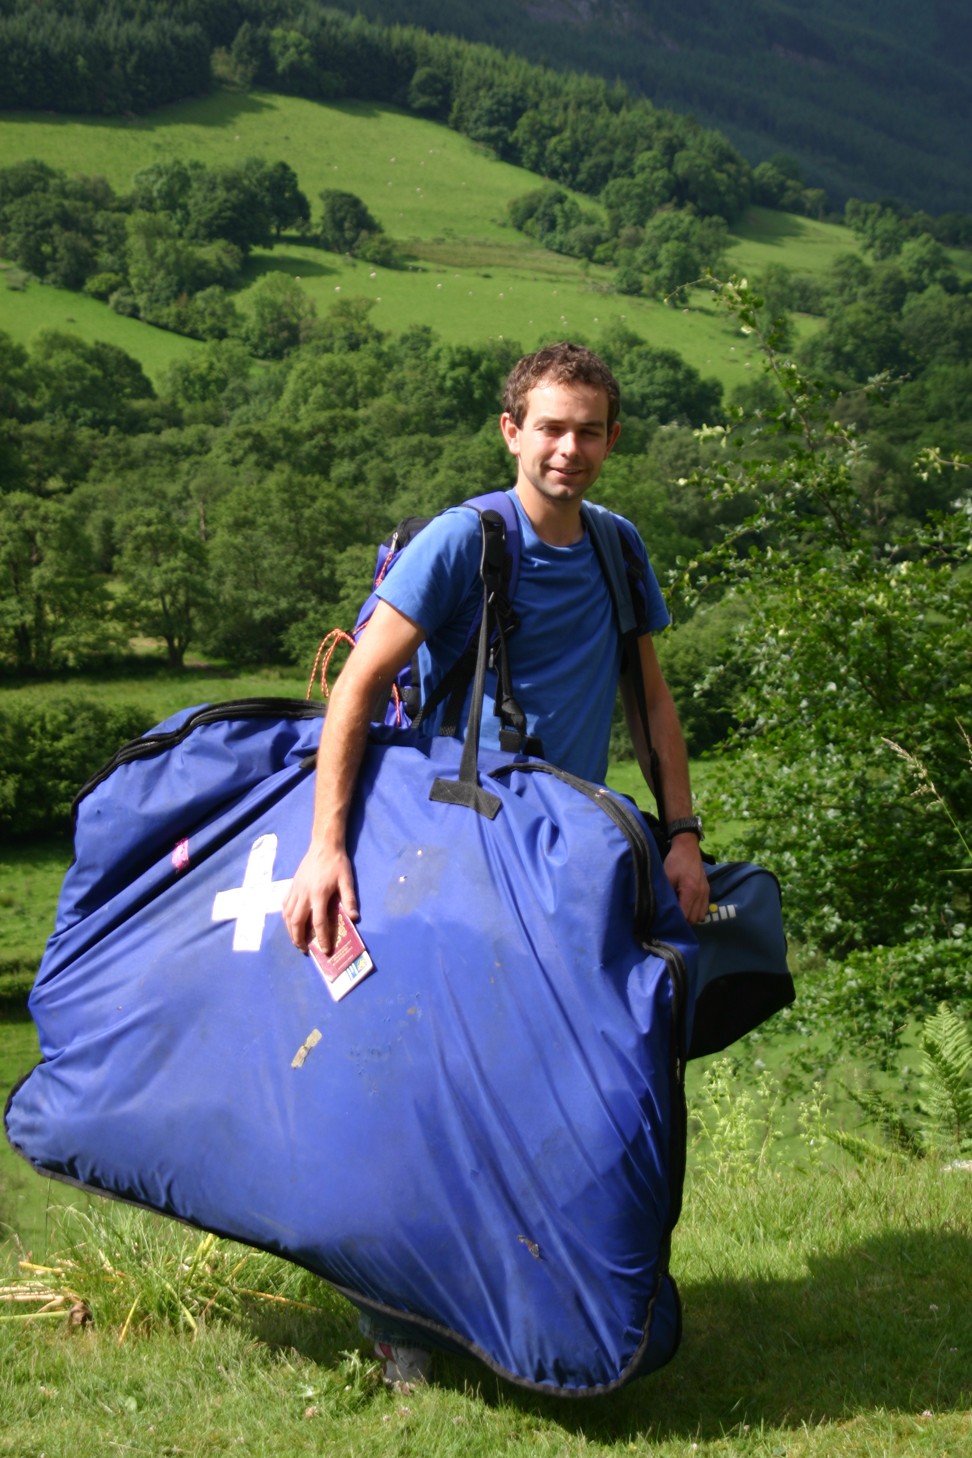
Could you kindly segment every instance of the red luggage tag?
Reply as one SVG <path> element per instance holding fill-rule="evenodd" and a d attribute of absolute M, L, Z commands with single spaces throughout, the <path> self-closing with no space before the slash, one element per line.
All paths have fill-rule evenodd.
<path fill-rule="evenodd" d="M 308 949 L 318 966 L 333 1000 L 338 1001 L 346 995 L 373 970 L 374 964 L 355 926 L 339 902 L 337 908 L 337 921 L 334 947 L 330 955 L 324 953 L 316 937 L 310 941 Z"/>

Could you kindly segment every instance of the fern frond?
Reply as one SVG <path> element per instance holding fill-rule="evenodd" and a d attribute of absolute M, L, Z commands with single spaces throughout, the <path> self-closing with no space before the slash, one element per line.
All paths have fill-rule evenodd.
<path fill-rule="evenodd" d="M 898 1152 L 875 1142 L 832 1126 L 826 1126 L 825 1132 L 827 1139 L 845 1151 L 859 1164 L 874 1163 L 888 1163 L 900 1158 Z"/>
<path fill-rule="evenodd" d="M 874 1090 L 854 1088 L 842 1083 L 843 1090 L 873 1124 L 878 1126 L 896 1152 L 913 1157 L 922 1157 L 926 1151 L 920 1132 L 907 1123 L 900 1111 L 883 1095 Z"/>
<path fill-rule="evenodd" d="M 929 1146 L 947 1154 L 962 1154 L 972 1151 L 972 1034 L 966 1022 L 944 1002 L 924 1025 L 921 1043 L 923 1054 L 920 1106 L 926 1117 L 925 1136 Z"/>

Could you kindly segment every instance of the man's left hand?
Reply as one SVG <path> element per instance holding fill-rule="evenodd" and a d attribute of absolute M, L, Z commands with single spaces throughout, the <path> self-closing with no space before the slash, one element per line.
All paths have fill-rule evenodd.
<path fill-rule="evenodd" d="M 685 833 L 675 837 L 664 863 L 665 874 L 677 895 L 683 914 L 688 922 L 693 925 L 701 923 L 709 911 L 710 893 L 698 841 L 694 835 Z"/>

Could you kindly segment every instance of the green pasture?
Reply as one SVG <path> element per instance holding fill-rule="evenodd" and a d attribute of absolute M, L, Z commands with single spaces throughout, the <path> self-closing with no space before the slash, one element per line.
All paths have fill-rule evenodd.
<path fill-rule="evenodd" d="M 302 188 L 316 208 L 318 193 L 327 187 L 348 190 L 361 196 L 389 234 L 407 241 L 458 237 L 515 244 L 521 237 L 505 222 L 506 201 L 539 184 L 535 175 L 493 159 L 455 131 L 396 109 L 359 102 L 325 104 L 263 92 L 248 95 L 223 90 L 205 98 L 166 107 L 144 117 L 118 118 L 75 117 L 19 112 L 0 113 L 0 152 L 7 165 L 36 156 L 70 173 L 103 174 L 119 192 L 127 190 L 135 173 L 150 164 L 175 158 L 225 166 L 255 155 L 268 161 L 285 160 L 296 171 Z"/>
<path fill-rule="evenodd" d="M 61 881 L 70 861 L 70 846 L 64 838 L 53 837 L 24 843 L 16 847 L 0 847 L 0 971 L 24 959 L 37 957 L 53 927 L 54 910 Z"/>
<path fill-rule="evenodd" d="M 87 1200 L 71 1187 L 41 1176 L 13 1151 L 4 1137 L 0 1142 L 0 1274 L 7 1262 L 4 1258 L 21 1248 L 42 1259 L 50 1244 L 52 1211 L 65 1204 L 85 1204 Z M 34 1024 L 25 1017 L 7 1019 L 0 1014 L 0 1106 L 13 1088 L 40 1059 Z"/>
<path fill-rule="evenodd" d="M 757 275 L 770 264 L 782 264 L 795 273 L 822 273 L 841 253 L 860 253 L 860 247 L 854 235 L 845 227 L 751 205 L 732 229 L 733 242 L 728 256 L 730 269 L 736 274 Z"/>
<path fill-rule="evenodd" d="M 744 379 L 747 371 L 757 367 L 753 346 L 711 302 L 707 293 L 695 293 L 690 308 L 670 308 L 657 301 L 620 295 L 609 290 L 607 270 L 592 269 L 585 275 L 577 264 L 555 272 L 548 262 L 571 263 L 536 247 L 512 261 L 507 249 L 498 263 L 491 262 L 487 252 L 474 267 L 425 262 L 417 271 L 387 270 L 312 249 L 290 246 L 269 255 L 256 252 L 249 268 L 255 272 L 281 267 L 300 281 L 322 315 L 337 299 L 364 298 L 372 303 L 372 321 L 389 332 L 424 324 L 453 344 L 474 339 L 506 338 L 527 349 L 543 339 L 582 336 L 592 340 L 619 323 L 657 347 L 677 351 L 704 376 L 716 376 L 727 390 Z M 242 291 L 241 305 L 247 307 L 247 290 Z"/>
<path fill-rule="evenodd" d="M 148 377 L 157 384 L 166 368 L 175 361 L 185 358 L 202 347 L 199 341 L 145 324 L 138 320 L 115 313 L 102 302 L 84 294 L 34 282 L 22 283 L 22 275 L 12 268 L 0 266 L 0 329 L 24 346 L 43 329 L 71 333 L 87 343 L 102 342 L 116 346 L 140 361 Z M 11 287 L 8 280 L 17 280 L 17 287 Z"/>
<path fill-rule="evenodd" d="M 191 664 L 182 672 L 147 664 L 144 672 L 111 674 L 75 673 L 51 680 L 25 683 L 0 689 L 0 698 L 9 702 L 37 700 L 67 694 L 80 698 L 96 696 L 103 703 L 144 705 L 148 716 L 146 728 L 182 709 L 199 704 L 253 697 L 305 697 L 312 667 L 309 661 L 305 670 L 283 667 L 241 672 L 203 663 Z"/>
<path fill-rule="evenodd" d="M 35 157 L 70 172 L 101 173 L 121 192 L 143 166 L 176 157 L 223 165 L 250 156 L 289 162 L 316 212 L 318 195 L 324 187 L 355 191 L 410 256 L 407 270 L 380 269 L 291 241 L 252 254 L 240 303 L 261 274 L 273 268 L 295 276 L 323 314 L 336 300 L 361 297 L 372 301 L 374 323 L 391 332 L 427 324 L 449 342 L 504 337 L 529 349 L 542 339 L 578 334 L 592 339 L 619 322 L 658 347 L 676 350 L 705 376 L 716 376 L 728 391 L 753 367 L 753 346 L 701 292 L 683 309 L 613 293 L 610 271 L 553 254 L 512 228 L 505 218 L 508 201 L 539 185 L 536 175 L 501 162 L 450 129 L 397 110 L 363 103 L 322 104 L 268 93 L 245 95 L 224 91 L 139 118 L 83 118 L 27 113 L 0 113 L 0 154 L 8 164 Z M 104 303 L 37 284 L 22 289 L 0 288 L 0 327 L 22 343 L 42 328 L 69 328 L 86 339 L 103 338 L 140 358 L 154 380 L 169 362 L 198 347 L 194 342 L 113 314 Z M 753 208 L 744 217 L 728 262 L 734 271 L 756 272 L 770 261 L 815 271 L 855 243 L 845 229 Z"/>

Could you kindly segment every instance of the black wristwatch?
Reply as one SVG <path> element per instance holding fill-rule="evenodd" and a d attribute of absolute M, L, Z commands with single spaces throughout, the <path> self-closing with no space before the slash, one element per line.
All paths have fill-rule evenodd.
<path fill-rule="evenodd" d="M 681 834 L 690 833 L 696 835 L 700 843 L 704 838 L 702 818 L 698 816 L 692 816 L 674 820 L 667 825 L 666 831 L 669 841 Z"/>

